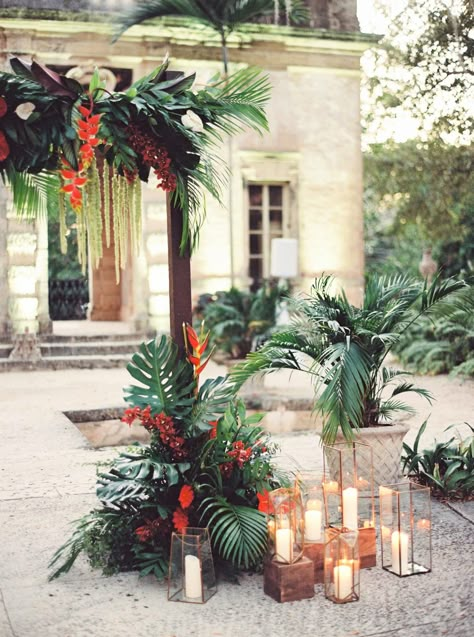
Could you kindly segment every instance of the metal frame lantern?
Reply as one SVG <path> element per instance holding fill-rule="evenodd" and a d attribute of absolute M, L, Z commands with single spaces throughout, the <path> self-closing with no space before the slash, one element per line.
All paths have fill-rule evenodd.
<path fill-rule="evenodd" d="M 324 561 L 324 575 L 325 597 L 336 603 L 346 603 L 360 600 L 360 583 L 359 536 L 357 530 L 345 531 L 333 528 L 327 528 Z"/>
<path fill-rule="evenodd" d="M 295 480 L 295 488 L 299 489 L 301 495 L 304 513 L 304 543 L 317 543 L 324 542 L 324 510 L 322 480 L 322 475 L 320 471 L 312 471 L 306 470 L 298 473 Z"/>
<path fill-rule="evenodd" d="M 293 564 L 303 556 L 304 534 L 304 515 L 300 489 L 292 488 L 280 488 L 269 493 L 270 508 L 273 516 L 269 521 L 269 543 L 271 559 L 284 564 Z"/>
<path fill-rule="evenodd" d="M 208 528 L 187 527 L 180 533 L 172 533 L 169 568 L 168 591 L 168 601 L 180 601 L 192 603 L 206 603 L 217 591 L 217 587 Z"/>
<path fill-rule="evenodd" d="M 375 528 L 375 516 L 372 448 L 366 444 L 357 442 L 349 443 L 344 442 L 324 447 L 324 475 L 323 488 L 326 519 L 327 525 L 337 528 L 354 530 L 368 528 Z"/>
<path fill-rule="evenodd" d="M 388 485 L 381 485 L 379 489 L 382 558 L 382 568 L 401 577 L 430 572 L 432 568 L 431 527 L 431 495 L 430 488 L 408 481 L 403 483 Z"/>

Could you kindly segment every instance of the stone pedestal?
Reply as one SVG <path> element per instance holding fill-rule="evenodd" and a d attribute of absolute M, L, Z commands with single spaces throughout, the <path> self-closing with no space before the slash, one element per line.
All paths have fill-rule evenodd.
<path fill-rule="evenodd" d="M 297 601 L 314 597 L 313 562 L 303 556 L 299 561 L 292 564 L 285 564 L 269 559 L 265 562 L 264 569 L 264 593 L 279 602 Z"/>

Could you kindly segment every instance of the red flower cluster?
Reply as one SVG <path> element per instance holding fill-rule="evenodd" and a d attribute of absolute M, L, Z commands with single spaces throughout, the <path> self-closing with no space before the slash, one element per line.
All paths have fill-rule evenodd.
<path fill-rule="evenodd" d="M 252 448 L 245 448 L 243 441 L 237 441 L 233 443 L 233 450 L 227 453 L 227 455 L 235 460 L 240 468 L 249 460 L 252 452 Z"/>
<path fill-rule="evenodd" d="M 153 520 L 146 519 L 146 524 L 136 529 L 135 532 L 141 542 L 146 542 L 152 539 L 157 536 L 167 536 L 170 531 L 170 521 L 166 518 L 157 518 Z"/>
<path fill-rule="evenodd" d="M 137 419 L 149 431 L 155 431 L 159 432 L 159 437 L 162 443 L 168 447 L 172 451 L 173 461 L 181 460 L 187 457 L 187 452 L 184 448 L 185 440 L 182 436 L 179 436 L 172 418 L 168 416 L 163 412 L 155 416 L 151 416 L 151 407 L 148 406 L 142 410 L 138 407 L 126 409 L 121 420 L 131 426 Z"/>
<path fill-rule="evenodd" d="M 220 463 L 219 467 L 221 474 L 223 478 L 227 479 L 231 476 L 234 466 L 233 462 L 226 462 L 221 464 Z"/>
<path fill-rule="evenodd" d="M 5 135 L 0 129 L 0 162 L 6 160 L 10 153 L 10 149 Z M 3 97 L 0 97 L 0 118 L 6 114 L 8 109 L 6 101 Z"/>
<path fill-rule="evenodd" d="M 182 509 L 186 509 L 190 506 L 194 499 L 194 492 L 191 486 L 185 484 L 181 489 L 178 499 Z"/>
<path fill-rule="evenodd" d="M 179 507 L 173 514 L 173 523 L 175 528 L 178 532 L 182 533 L 185 527 L 189 526 L 189 521 L 187 516 L 185 512 Z"/>
<path fill-rule="evenodd" d="M 176 176 L 170 170 L 171 160 L 166 149 L 158 143 L 158 140 L 152 137 L 148 132 L 143 130 L 138 124 L 130 123 L 126 130 L 130 145 L 135 152 L 141 156 L 143 163 L 153 169 L 159 181 L 158 187 L 168 192 L 175 190 L 177 185 Z"/>
<path fill-rule="evenodd" d="M 257 492 L 257 496 L 259 504 L 258 505 L 258 510 L 265 513 L 270 513 L 270 506 L 269 493 L 266 489 L 262 494 Z"/>
<path fill-rule="evenodd" d="M 214 421 L 210 421 L 209 424 L 212 427 L 209 432 L 209 438 L 211 439 L 215 439 L 217 436 L 217 427 L 218 421 L 216 420 Z"/>
<path fill-rule="evenodd" d="M 63 158 L 62 160 L 63 168 L 60 173 L 65 183 L 62 189 L 65 193 L 69 194 L 71 207 L 77 212 L 81 211 L 83 201 L 82 194 L 82 187 L 87 183 L 87 178 L 84 172 L 91 164 L 94 156 L 94 152 L 93 148 L 98 145 L 99 141 L 96 136 L 99 130 L 100 114 L 92 115 L 92 110 L 80 105 L 79 110 L 84 119 L 77 120 L 78 130 L 78 135 L 82 142 L 79 152 L 80 159 L 77 171 L 73 169 L 69 163 Z"/>

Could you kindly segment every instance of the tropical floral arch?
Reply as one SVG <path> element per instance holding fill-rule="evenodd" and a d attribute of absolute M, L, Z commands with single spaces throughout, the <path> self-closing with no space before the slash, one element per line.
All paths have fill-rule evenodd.
<path fill-rule="evenodd" d="M 216 76 L 204 87 L 192 91 L 195 74 L 189 76 L 168 70 L 168 60 L 148 75 L 134 82 L 126 92 L 110 92 L 96 69 L 87 90 L 73 79 L 59 74 L 35 62 L 28 64 L 14 57 L 10 62 L 14 73 L 0 73 L 0 175 L 12 189 L 14 206 L 21 216 L 46 215 L 53 200 L 58 204 L 62 249 L 66 248 L 65 210 L 70 206 L 77 215 L 79 261 L 86 267 L 88 249 L 91 262 L 97 267 L 102 256 L 103 243 L 110 247 L 112 232 L 114 237 L 117 280 L 125 265 L 129 241 L 133 252 L 137 249 L 141 232 L 141 183 L 156 177 L 158 187 L 170 194 L 173 207 L 181 211 L 183 219 L 180 249 L 182 253 L 195 247 L 204 216 L 203 189 L 219 200 L 226 173 L 221 161 L 214 154 L 224 135 L 233 135 L 247 126 L 261 133 L 268 128 L 264 108 L 269 96 L 269 80 L 256 69 L 243 69 L 227 78 Z"/>

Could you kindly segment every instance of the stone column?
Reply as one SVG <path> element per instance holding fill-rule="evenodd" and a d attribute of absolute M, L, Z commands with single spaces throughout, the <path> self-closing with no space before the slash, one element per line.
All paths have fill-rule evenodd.
<path fill-rule="evenodd" d="M 48 270 L 48 226 L 46 218 L 36 220 L 37 236 L 36 267 L 36 279 L 38 303 L 38 334 L 48 334 L 52 333 L 52 322 L 49 315 L 49 298 L 48 281 L 49 277 Z"/>
<path fill-rule="evenodd" d="M 7 216 L 7 202 L 8 194 L 5 188 L 0 183 L 0 338 L 4 338 L 9 332 L 8 302 L 9 298 L 8 289 L 8 263 L 7 240 L 7 231 L 8 227 Z"/>

